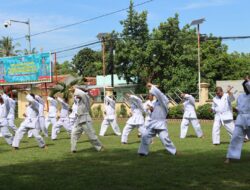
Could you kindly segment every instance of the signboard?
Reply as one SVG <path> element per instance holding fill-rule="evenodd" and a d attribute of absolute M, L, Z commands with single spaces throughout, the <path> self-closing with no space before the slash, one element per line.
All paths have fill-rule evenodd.
<path fill-rule="evenodd" d="M 92 89 L 88 92 L 92 95 L 90 96 L 96 97 L 100 95 L 100 89 L 96 88 L 97 89 Z"/>
<path fill-rule="evenodd" d="M 8 57 L 0 58 L 0 85 L 6 85 L 27 84 L 40 83 L 51 82 L 52 78 L 52 72 L 51 57 L 50 53 L 43 53 L 39 54 L 34 54 L 22 56 Z"/>

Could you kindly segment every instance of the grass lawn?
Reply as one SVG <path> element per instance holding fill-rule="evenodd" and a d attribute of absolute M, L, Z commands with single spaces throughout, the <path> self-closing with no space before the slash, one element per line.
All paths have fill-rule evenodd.
<path fill-rule="evenodd" d="M 136 135 L 138 131 L 134 130 L 129 137 L 129 145 L 121 145 L 119 137 L 113 135 L 112 131 L 110 128 L 106 137 L 100 138 L 105 146 L 105 152 L 96 152 L 91 146 L 84 134 L 79 141 L 78 147 L 78 151 L 75 155 L 70 153 L 70 139 L 65 131 L 60 132 L 58 141 L 45 140 L 48 145 L 48 150 L 39 149 L 34 139 L 23 138 L 19 151 L 13 151 L 0 137 L 0 189 L 5 190 L 34 189 L 32 190 L 44 189 L 59 189 L 114 190 L 120 189 L 129 190 L 144 189 L 142 190 L 155 189 L 205 190 L 216 189 L 220 190 L 227 189 L 250 189 L 250 158 L 249 143 L 244 144 L 242 159 L 238 162 L 228 165 L 223 164 L 229 141 L 229 137 L 223 128 L 221 132 L 221 136 L 222 145 L 214 147 L 211 142 L 211 128 L 212 123 L 202 124 L 205 135 L 205 139 L 199 139 L 195 138 L 193 130 L 191 126 L 187 138 L 183 140 L 179 140 L 179 123 L 170 123 L 169 128 L 170 136 L 181 155 L 175 157 L 167 153 L 163 148 L 158 138 L 155 138 L 154 143 L 151 147 L 151 151 L 148 157 L 141 157 L 137 156 L 137 151 L 139 144 L 139 140 Z M 100 121 L 94 121 L 95 128 L 99 131 Z M 123 127 L 125 122 L 120 120 L 120 126 Z"/>

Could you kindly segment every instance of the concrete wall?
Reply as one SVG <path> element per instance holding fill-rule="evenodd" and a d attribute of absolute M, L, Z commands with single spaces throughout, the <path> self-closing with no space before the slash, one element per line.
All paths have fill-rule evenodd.
<path fill-rule="evenodd" d="M 227 89 L 227 88 L 229 85 L 235 87 L 232 89 L 232 93 L 233 91 L 235 96 L 237 99 L 239 95 L 240 94 L 244 92 L 243 89 L 242 84 L 243 80 L 229 80 L 225 81 L 216 81 L 216 86 L 221 86 L 225 92 Z"/>

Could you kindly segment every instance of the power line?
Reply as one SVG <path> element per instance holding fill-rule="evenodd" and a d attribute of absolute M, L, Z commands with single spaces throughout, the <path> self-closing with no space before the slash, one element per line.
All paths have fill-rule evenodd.
<path fill-rule="evenodd" d="M 88 44 L 86 44 L 79 46 L 75 47 L 62 50 L 54 52 L 52 53 L 63 53 L 64 52 L 73 50 L 81 48 L 86 47 L 97 44 L 101 43 L 103 41 L 96 41 Z"/>
<path fill-rule="evenodd" d="M 30 35 L 30 37 L 36 36 L 47 33 L 55 31 L 66 28 L 81 24 L 87 22 L 88 22 L 102 18 L 108 16 L 121 12 L 122 12 L 129 9 L 129 7 L 125 8 L 124 8 L 114 11 L 101 15 L 94 17 L 84 20 L 70 24 L 58 27 L 48 30 L 36 33 Z M 136 4 L 132 7 L 136 7 L 141 6 L 143 5 L 151 2 L 155 0 L 148 0 L 141 3 L 137 4 Z M 13 39 L 13 40 L 17 40 L 22 39 L 27 37 L 24 36 L 22 37 L 21 37 Z"/>

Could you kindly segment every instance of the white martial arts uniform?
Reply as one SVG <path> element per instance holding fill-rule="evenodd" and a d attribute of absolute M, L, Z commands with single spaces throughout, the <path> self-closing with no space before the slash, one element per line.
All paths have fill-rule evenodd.
<path fill-rule="evenodd" d="M 142 100 L 136 96 L 134 95 L 130 95 L 129 100 L 129 104 L 130 102 L 132 116 L 127 121 L 122 133 L 121 140 L 122 143 L 127 143 L 129 134 L 134 128 L 138 128 L 139 133 L 141 133 L 141 135 L 144 131 L 144 119 L 143 114 L 144 110 Z"/>
<path fill-rule="evenodd" d="M 45 125 L 45 121 L 44 110 L 45 103 L 43 99 L 44 98 L 39 97 L 41 96 L 36 95 L 35 97 L 39 104 L 39 116 L 38 118 L 40 130 L 42 131 L 46 138 L 47 136 L 48 138 L 48 131 Z"/>
<path fill-rule="evenodd" d="M 71 150 L 72 152 L 76 151 L 76 145 L 78 140 L 81 136 L 84 131 L 86 134 L 90 141 L 90 142 L 94 148 L 98 151 L 100 151 L 102 148 L 102 144 L 95 133 L 95 131 L 92 126 L 92 120 L 89 113 L 91 108 L 90 107 L 90 99 L 87 93 L 86 93 L 79 89 L 75 89 L 75 91 L 74 95 L 81 98 L 78 100 L 77 107 L 77 113 L 76 115 L 77 117 L 75 125 L 73 127 L 71 135 Z"/>
<path fill-rule="evenodd" d="M 45 143 L 43 138 L 42 137 L 39 133 L 40 132 L 38 120 L 39 110 L 39 104 L 29 93 L 26 97 L 26 98 L 29 103 L 29 104 L 26 109 L 26 116 L 24 120 L 21 124 L 17 131 L 16 130 L 15 136 L 13 140 L 12 146 L 16 148 L 18 148 L 21 140 L 22 139 L 24 134 L 30 130 L 31 132 L 32 130 L 32 134 L 38 143 L 39 145 L 39 147 L 43 148 L 45 147 Z"/>
<path fill-rule="evenodd" d="M 233 118 L 232 107 L 231 103 L 235 100 L 234 95 L 230 96 L 226 93 L 225 92 L 221 98 L 220 98 L 217 96 L 213 98 L 213 100 L 212 109 L 215 114 L 213 127 L 212 132 L 212 138 L 213 144 L 220 144 L 220 128 L 222 124 L 226 129 L 230 137 L 232 137 L 233 132 L 234 128 L 234 123 Z"/>
<path fill-rule="evenodd" d="M 76 97 L 74 97 L 74 102 L 71 109 L 72 109 L 72 111 L 69 115 L 69 120 L 71 128 L 73 128 L 74 124 L 75 125 L 77 117 L 77 107 L 78 109 L 77 104 L 78 104 L 77 101 Z"/>
<path fill-rule="evenodd" d="M 51 123 L 53 127 L 54 124 L 55 126 L 56 120 L 57 122 L 56 116 L 57 118 L 57 102 L 54 98 L 50 97 L 47 98 L 47 99 L 49 102 L 49 110 L 48 115 L 45 121 L 45 126 L 48 131 L 48 128 Z"/>
<path fill-rule="evenodd" d="M 107 95 L 104 99 L 104 103 L 105 113 L 104 119 L 101 125 L 100 133 L 99 134 L 100 136 L 104 136 L 109 125 L 111 125 L 112 128 L 115 134 L 119 136 L 121 135 L 120 129 L 117 123 L 115 107 L 115 101 L 113 99 L 108 96 Z"/>
<path fill-rule="evenodd" d="M 7 95 L 3 94 L 2 96 L 3 102 L 4 100 L 3 104 L 0 104 L 0 131 L 2 135 L 2 136 L 9 145 L 13 144 L 12 143 L 13 138 L 11 133 L 10 132 L 8 128 L 8 124 L 7 117 L 9 113 L 10 109 L 8 97 Z"/>
<path fill-rule="evenodd" d="M 8 125 L 9 128 L 15 132 L 16 132 L 17 128 L 14 122 L 15 120 L 15 115 L 16 101 L 9 97 L 8 98 L 10 108 L 9 113 L 7 117 Z"/>
<path fill-rule="evenodd" d="M 151 86 L 150 93 L 155 96 L 157 100 L 154 102 L 153 111 L 151 115 L 151 120 L 147 126 L 146 127 L 146 131 L 142 134 L 142 138 L 138 153 L 142 155 L 148 155 L 149 151 L 149 146 L 151 143 L 151 139 L 157 134 L 158 134 L 161 141 L 166 150 L 170 152 L 171 154 L 175 155 L 176 153 L 176 149 L 174 145 L 170 139 L 169 136 L 166 123 L 166 119 L 168 111 L 168 105 L 169 101 L 167 97 L 155 86 Z"/>
<path fill-rule="evenodd" d="M 228 149 L 227 158 L 232 159 L 240 159 L 241 155 L 242 146 L 246 135 L 250 138 L 250 95 L 242 94 L 238 97 L 237 104 L 238 115 L 235 123 L 235 127 L 231 141 Z"/>
<path fill-rule="evenodd" d="M 152 107 L 153 107 L 153 103 L 154 101 L 147 100 L 143 105 L 145 114 L 146 114 L 145 117 L 144 127 L 146 127 L 149 123 L 151 120 L 151 115 L 152 113 L 150 109 L 149 111 L 149 106 Z"/>
<path fill-rule="evenodd" d="M 203 134 L 199 121 L 198 121 L 195 109 L 195 100 L 193 96 L 188 94 L 185 94 L 184 99 L 183 105 L 184 107 L 184 113 L 183 118 L 181 124 L 181 129 L 180 138 L 185 138 L 188 130 L 189 124 L 191 123 L 196 133 L 197 137 L 199 137 L 199 138 L 203 136 Z"/>
<path fill-rule="evenodd" d="M 59 119 L 52 127 L 51 139 L 53 140 L 57 139 L 57 135 L 60 131 L 60 128 L 63 127 L 64 127 L 65 130 L 70 134 L 71 134 L 71 128 L 69 118 L 69 106 L 62 98 L 58 97 L 57 99 L 59 103 L 60 101 L 61 107 L 60 117 Z"/>

